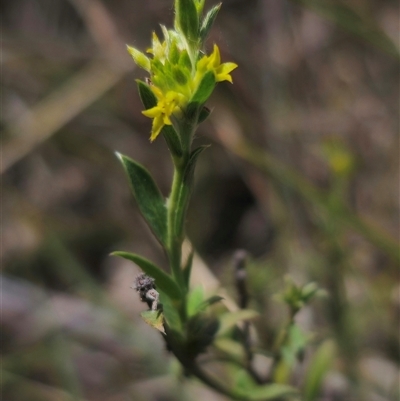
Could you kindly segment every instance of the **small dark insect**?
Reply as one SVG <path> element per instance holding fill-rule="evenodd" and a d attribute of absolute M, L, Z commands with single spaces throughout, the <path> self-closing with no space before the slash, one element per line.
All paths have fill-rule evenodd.
<path fill-rule="evenodd" d="M 139 294 L 142 302 L 146 302 L 151 310 L 157 310 L 158 306 L 159 298 L 159 293 L 156 291 L 155 280 L 149 276 L 141 272 L 135 279 L 133 287 Z"/>

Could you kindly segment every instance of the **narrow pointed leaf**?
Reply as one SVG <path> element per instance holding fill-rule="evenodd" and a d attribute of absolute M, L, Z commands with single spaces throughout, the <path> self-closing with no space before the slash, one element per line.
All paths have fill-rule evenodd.
<path fill-rule="evenodd" d="M 187 302 L 187 313 L 189 317 L 194 316 L 199 313 L 205 310 L 209 306 L 213 305 L 215 303 L 219 302 L 224 299 L 219 296 L 215 295 L 208 298 L 204 300 L 204 292 L 202 287 L 198 286 L 193 289 L 189 294 Z"/>
<path fill-rule="evenodd" d="M 158 311 L 149 310 L 147 311 L 142 311 L 141 316 L 146 323 L 158 330 L 162 333 L 165 334 L 164 325 L 164 317 L 162 312 L 158 310 Z"/>
<path fill-rule="evenodd" d="M 209 108 L 205 107 L 203 107 L 200 111 L 198 119 L 198 124 L 202 123 L 203 122 L 208 118 L 211 113 L 211 110 Z"/>
<path fill-rule="evenodd" d="M 127 157 L 118 153 L 117 155 L 120 159 L 127 174 L 131 185 L 132 190 L 139 207 L 141 213 L 162 245 L 166 244 L 167 226 L 167 212 L 164 200 L 162 195 L 148 170 L 138 163 Z"/>
<path fill-rule="evenodd" d="M 202 22 L 200 30 L 200 34 L 199 34 L 201 42 L 202 44 L 206 40 L 212 26 L 221 7 L 222 3 L 219 3 L 219 4 L 215 6 L 207 13 Z"/>
<path fill-rule="evenodd" d="M 200 310 L 203 310 L 209 306 L 213 305 L 214 304 L 223 300 L 224 298 L 220 296 L 216 295 L 215 295 L 213 296 L 212 296 L 207 299 L 199 306 Z"/>
<path fill-rule="evenodd" d="M 189 42 L 197 42 L 199 25 L 199 20 L 195 4 L 194 4 L 193 0 L 175 0 L 175 25 L 176 29 L 181 31 Z"/>
<path fill-rule="evenodd" d="M 163 292 L 172 299 L 180 300 L 181 294 L 180 290 L 178 286 L 171 276 L 162 270 L 157 266 L 148 260 L 136 254 L 125 252 L 118 251 L 111 254 L 114 256 L 119 256 L 131 261 L 138 265 L 147 275 L 155 279 L 155 283 L 157 288 Z"/>
<path fill-rule="evenodd" d="M 225 298 L 215 295 L 203 301 L 196 304 L 192 305 L 191 306 L 190 314 L 188 315 L 194 315 L 201 312 L 205 310 L 210 306 L 224 299 Z"/>
<path fill-rule="evenodd" d="M 199 114 L 199 113 L 201 106 L 198 102 L 191 102 L 186 106 L 185 111 L 185 119 L 191 124 L 195 124 L 198 122 Z"/>
<path fill-rule="evenodd" d="M 294 388 L 288 385 L 281 384 L 277 384 L 273 383 L 273 384 L 264 385 L 260 386 L 255 386 L 245 391 L 242 389 L 238 389 L 238 392 L 242 394 L 247 400 L 252 401 L 259 401 L 276 400 L 277 398 L 282 399 L 298 394 L 298 391 Z"/>
<path fill-rule="evenodd" d="M 238 363 L 242 363 L 246 357 L 246 353 L 244 349 L 242 344 L 229 338 L 225 337 L 222 337 L 215 339 L 214 344 L 217 349 L 228 355 L 233 361 L 237 361 Z"/>
<path fill-rule="evenodd" d="M 173 155 L 179 158 L 182 157 L 183 152 L 182 149 L 182 145 L 178 134 L 172 125 L 164 125 L 164 126 L 161 131 L 162 134 L 166 142 L 169 149 Z"/>
<path fill-rule="evenodd" d="M 187 298 L 187 313 L 188 317 L 194 316 L 198 313 L 200 305 L 203 303 L 204 297 L 204 291 L 202 286 L 197 286 L 190 291 Z"/>
<path fill-rule="evenodd" d="M 244 309 L 236 312 L 230 312 L 225 314 L 220 317 L 220 326 L 219 330 L 218 335 L 223 335 L 225 334 L 238 323 L 244 320 L 252 319 L 260 315 L 256 311 Z"/>
<path fill-rule="evenodd" d="M 206 72 L 201 81 L 196 91 L 190 101 L 190 103 L 199 103 L 200 105 L 205 103 L 212 93 L 215 87 L 216 82 L 214 73 L 213 71 L 210 71 Z"/>
<path fill-rule="evenodd" d="M 205 0 L 194 0 L 197 12 L 199 16 L 200 16 L 203 10 L 204 6 Z"/>
<path fill-rule="evenodd" d="M 195 250 L 192 250 L 188 257 L 186 262 L 183 268 L 183 275 L 185 283 L 187 288 L 189 288 L 191 272 L 193 263 L 194 251 Z"/>
<path fill-rule="evenodd" d="M 128 45 L 127 44 L 127 49 L 130 54 L 137 65 L 147 71 L 150 72 L 150 61 L 148 57 L 144 54 L 136 49 Z"/>
<path fill-rule="evenodd" d="M 205 145 L 199 147 L 192 151 L 190 158 L 185 171 L 184 181 L 186 184 L 191 185 L 192 183 L 195 167 L 198 158 L 203 151 L 209 147 L 209 145 Z"/>
<path fill-rule="evenodd" d="M 164 317 L 169 327 L 178 332 L 181 332 L 182 328 L 182 323 L 179 314 L 172 301 L 170 297 L 164 292 L 160 289 L 160 301 L 162 305 Z"/>
<path fill-rule="evenodd" d="M 304 401 L 313 401 L 317 400 L 320 392 L 322 383 L 325 376 L 332 364 L 334 360 L 336 349 L 335 345 L 332 340 L 327 340 L 319 347 L 312 360 L 308 369 L 305 380 L 304 387 Z"/>
<path fill-rule="evenodd" d="M 144 82 L 140 80 L 136 80 L 138 88 L 139 95 L 144 106 L 146 110 L 155 107 L 157 104 L 157 99 L 150 87 L 149 85 Z"/>

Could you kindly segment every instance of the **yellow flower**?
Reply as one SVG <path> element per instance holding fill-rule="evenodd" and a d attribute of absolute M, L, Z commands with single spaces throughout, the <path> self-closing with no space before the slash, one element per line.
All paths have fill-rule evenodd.
<path fill-rule="evenodd" d="M 232 78 L 230 74 L 236 67 L 237 69 L 237 64 L 230 62 L 221 64 L 220 54 L 218 46 L 214 44 L 213 51 L 210 56 L 205 56 L 197 62 L 197 69 L 198 73 L 203 74 L 208 71 L 213 71 L 215 75 L 216 82 L 220 82 L 226 80 L 232 83 Z"/>
<path fill-rule="evenodd" d="M 152 85 L 151 89 L 156 96 L 158 100 L 157 105 L 154 107 L 144 111 L 141 113 L 150 118 L 153 118 L 152 131 L 150 141 L 154 141 L 161 131 L 164 125 L 173 125 L 170 118 L 172 114 L 176 114 L 180 113 L 184 100 L 184 96 L 183 95 L 173 91 L 169 91 L 165 94 L 158 88 Z"/>

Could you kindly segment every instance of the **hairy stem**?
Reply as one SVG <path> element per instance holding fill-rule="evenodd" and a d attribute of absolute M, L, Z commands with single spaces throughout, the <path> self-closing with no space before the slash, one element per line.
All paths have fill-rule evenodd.
<path fill-rule="evenodd" d="M 183 183 L 183 175 L 184 168 L 175 166 L 172 187 L 168 205 L 168 252 L 171 270 L 175 279 L 182 289 L 184 289 L 184 283 L 183 274 L 181 268 L 181 254 L 182 240 L 177 234 L 177 219 L 179 218 L 179 214 L 183 212 L 178 206 L 180 194 Z"/>

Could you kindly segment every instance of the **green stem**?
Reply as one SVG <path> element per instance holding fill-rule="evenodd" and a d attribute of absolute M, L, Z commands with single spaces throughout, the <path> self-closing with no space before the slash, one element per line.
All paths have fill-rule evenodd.
<path fill-rule="evenodd" d="M 172 186 L 168 204 L 168 252 L 172 274 L 185 295 L 187 290 L 181 265 L 181 259 L 182 245 L 184 238 L 184 229 L 185 217 L 190 196 L 190 185 L 185 180 L 185 175 L 190 157 L 191 140 L 193 135 L 194 125 L 189 121 L 184 120 L 179 128 L 180 135 L 182 143 L 183 156 L 179 158 L 174 158 L 174 173 Z"/>
<path fill-rule="evenodd" d="M 168 252 L 171 270 L 175 279 L 182 289 L 184 289 L 184 282 L 183 273 L 181 267 L 181 253 L 182 241 L 177 232 L 177 225 L 176 223 L 180 213 L 183 213 L 179 206 L 179 198 L 183 184 L 184 168 L 175 165 L 174 174 L 171 192 L 168 204 Z"/>

